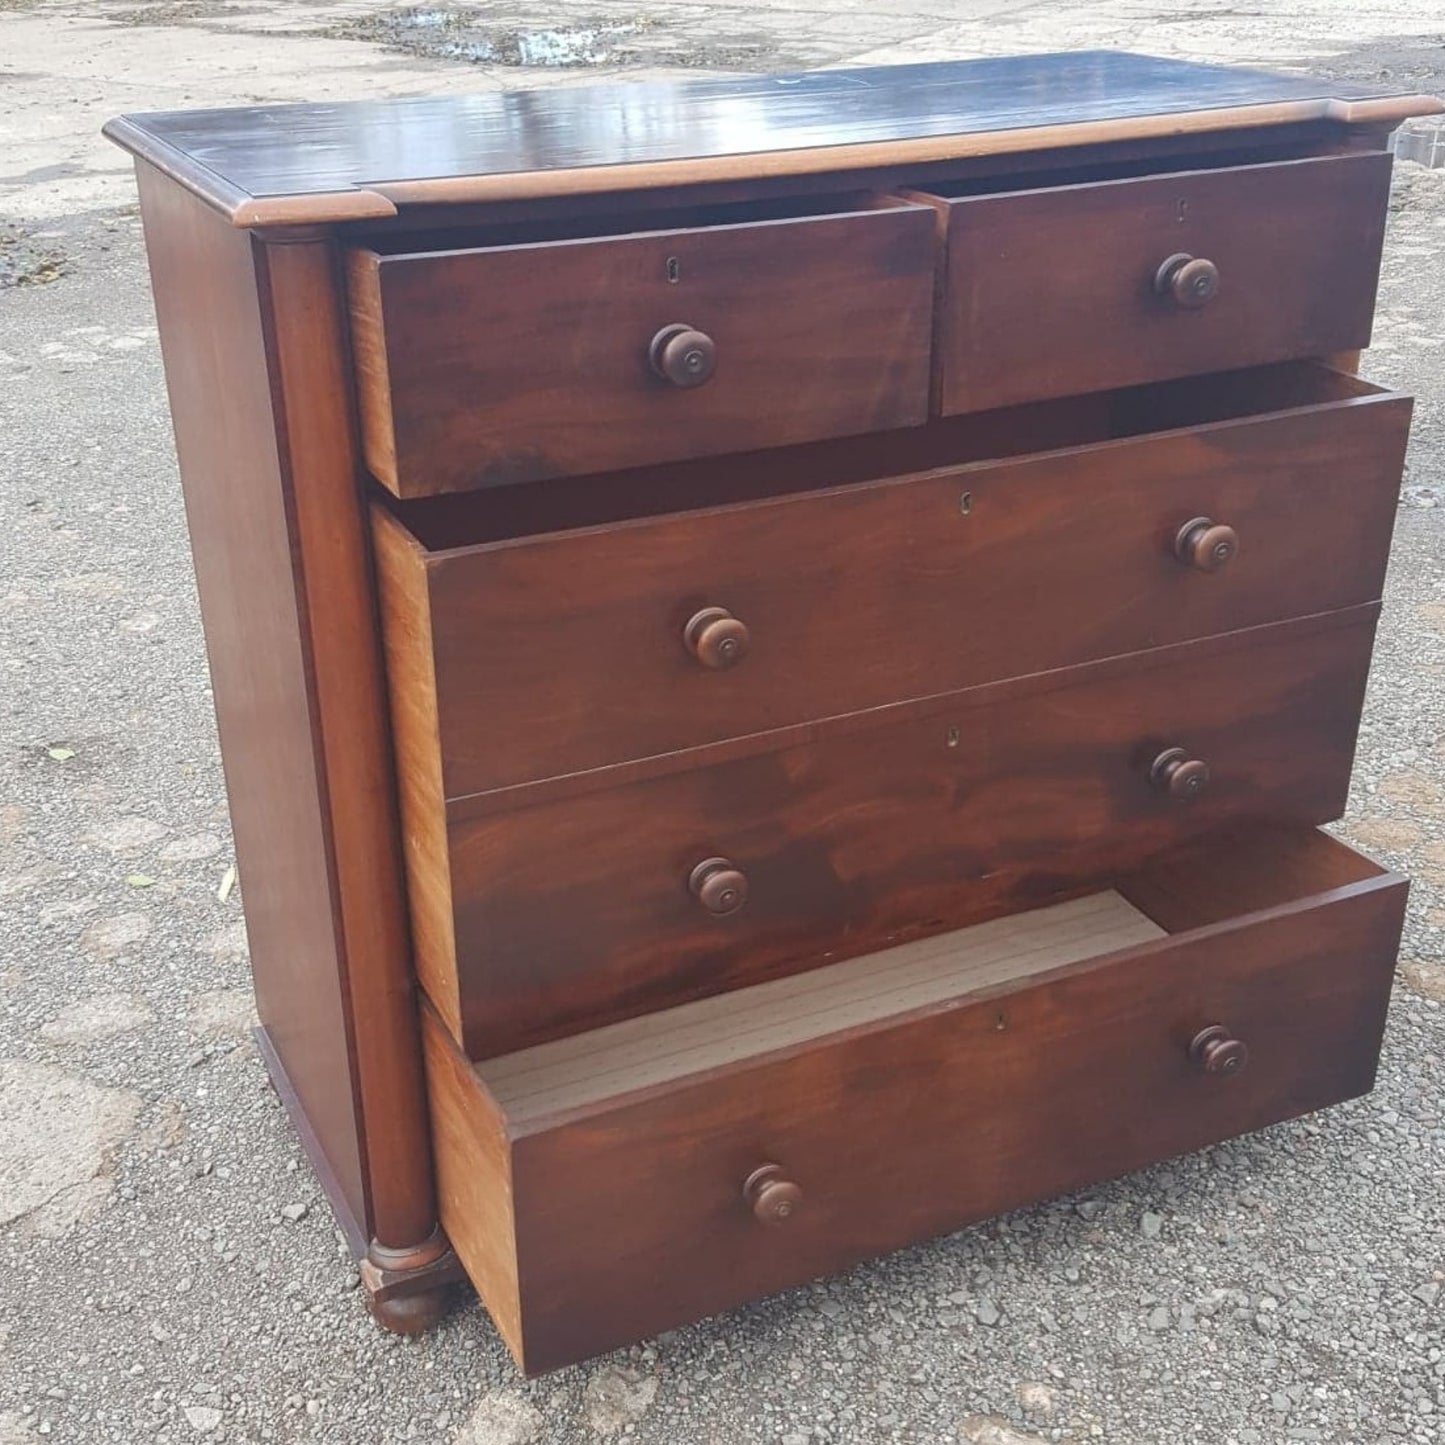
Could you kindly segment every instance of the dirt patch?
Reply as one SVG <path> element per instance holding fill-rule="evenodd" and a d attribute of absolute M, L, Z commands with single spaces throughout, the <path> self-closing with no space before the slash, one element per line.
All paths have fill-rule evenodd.
<path fill-rule="evenodd" d="M 1438 35 L 1401 40 L 1384 40 L 1336 54 L 1317 57 L 1301 63 L 1300 68 L 1308 73 L 1333 79 L 1341 79 L 1427 94 L 1445 94 L 1445 31 Z"/>
<path fill-rule="evenodd" d="M 157 0 L 135 8 L 105 12 L 105 19 L 117 24 L 129 26 L 177 26 L 222 16 L 232 16 L 255 13 L 256 7 L 232 5 L 225 0 Z"/>
<path fill-rule="evenodd" d="M 69 263 L 64 253 L 50 241 L 34 239 L 25 231 L 12 225 L 0 223 L 0 288 L 48 284 L 66 274 Z M 0 0 L 1 9 L 5 0 Z"/>

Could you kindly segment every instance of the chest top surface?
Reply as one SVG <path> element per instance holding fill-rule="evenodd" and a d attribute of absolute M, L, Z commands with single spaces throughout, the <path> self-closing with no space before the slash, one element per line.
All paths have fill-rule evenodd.
<path fill-rule="evenodd" d="M 1112 52 L 1076 52 L 742 78 L 556 88 L 481 94 L 139 114 L 118 118 L 105 129 L 111 138 L 204 197 L 239 226 L 321 223 L 389 216 L 410 203 L 501 200 L 831 171 L 1317 120 L 1384 125 L 1442 108 L 1440 102 L 1351 83 Z"/>

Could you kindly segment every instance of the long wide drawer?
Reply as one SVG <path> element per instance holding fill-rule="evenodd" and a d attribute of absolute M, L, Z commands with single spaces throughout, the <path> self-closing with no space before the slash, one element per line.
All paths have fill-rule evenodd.
<path fill-rule="evenodd" d="M 1104 893 L 620 1025 L 472 1066 L 428 1011 L 426 1039 L 441 1221 L 519 1363 L 529 1374 L 557 1367 L 971 1222 L 1362 1093 L 1372 1086 L 1407 886 L 1321 833 L 1263 833 L 1189 851 L 1115 880 Z"/>
<path fill-rule="evenodd" d="M 440 519 L 424 511 L 411 529 L 380 506 L 375 525 L 390 663 L 409 691 L 433 695 L 435 717 L 412 747 L 439 750 L 440 789 L 449 799 L 652 756 L 1030 673 L 1374 600 L 1381 592 L 1410 416 L 1410 401 L 1323 368 L 1301 366 L 1165 386 L 1090 402 L 916 432 L 908 441 L 801 459 L 788 452 L 737 464 L 753 486 L 781 485 L 810 466 L 822 480 L 872 465 L 913 473 L 763 500 L 627 519 L 625 511 L 704 500 L 717 478 L 667 474 L 621 482 L 616 524 L 539 536 L 511 532 L 547 523 L 498 492 L 466 499 Z M 554 502 L 560 516 L 597 516 L 600 505 L 569 493 Z M 1034 453 L 939 467 L 936 459 L 971 454 Z"/>
<path fill-rule="evenodd" d="M 1220 369 L 1361 349 L 1369 343 L 1387 208 L 1391 161 L 1386 153 L 1367 153 L 1064 186 L 1009 194 L 936 196 L 945 217 L 948 251 L 936 349 L 939 407 L 946 414 Z"/>
<path fill-rule="evenodd" d="M 927 207 L 894 202 L 855 212 L 407 254 L 352 250 L 348 268 L 365 455 L 373 474 L 403 498 L 920 424 L 927 415 L 935 264 L 935 221 Z"/>
<path fill-rule="evenodd" d="M 986 688 L 749 743 L 751 750 L 717 760 L 686 754 L 647 768 L 501 805 L 493 794 L 406 822 L 418 969 L 427 991 L 473 1058 L 867 951 L 906 937 L 1009 911 L 1135 863 L 1188 837 L 1243 819 L 1319 824 L 1343 812 L 1377 609 L 1374 605 Z"/>

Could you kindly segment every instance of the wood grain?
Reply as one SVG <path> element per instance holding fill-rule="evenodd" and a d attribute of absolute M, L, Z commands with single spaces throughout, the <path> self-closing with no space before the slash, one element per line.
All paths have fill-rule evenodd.
<path fill-rule="evenodd" d="M 692 1079 L 612 1097 L 511 1130 L 510 1178 L 521 1289 L 521 1362 L 529 1374 L 556 1368 L 917 1240 L 1364 1092 L 1372 1082 L 1404 907 L 1405 881 L 1360 863 L 1358 880 L 1337 887 L 1339 843 L 1321 836 L 1289 853 L 1320 858 L 1322 890 L 1310 888 L 1308 865 L 1276 882 L 1255 910 L 1006 985 L 988 985 L 951 1002 L 732 1061 Z M 779 1163 L 804 1191 L 797 1213 L 775 1229 L 758 1225 L 742 1196 L 742 1182 L 765 1162 Z M 1222 1023 L 1251 1047 L 1249 1067 L 1235 1078 L 1206 1077 L 1187 1058 L 1190 1038 L 1210 1023 Z M 447 1167 L 466 1174 L 498 1171 L 480 1151 L 459 1148 Z M 1190 857 L 1201 891 L 1217 894 L 1210 870 L 1228 847 Z M 460 1060 L 439 1030 L 433 1045 Z"/>
<path fill-rule="evenodd" d="M 400 497 L 551 477 L 912 425 L 926 419 L 934 262 L 933 218 L 924 207 L 895 206 L 860 213 L 430 254 L 351 253 L 349 272 L 367 465 Z M 698 328 L 717 346 L 717 373 L 701 387 L 682 389 L 657 376 L 648 362 L 653 335 L 672 323 Z"/>
<path fill-rule="evenodd" d="M 259 1015 L 349 1213 L 369 1238 L 373 1219 L 359 1099 L 347 1042 L 344 947 L 333 887 L 330 839 L 312 693 L 303 585 L 296 568 L 290 518 L 289 473 L 277 447 L 268 322 L 252 237 L 231 229 L 195 197 L 142 164 L 137 171 L 149 261 L 205 636 Z"/>
<path fill-rule="evenodd" d="M 942 201 L 948 215 L 947 287 L 940 309 L 936 356 L 940 410 L 953 413 L 1220 369 L 1358 349 L 1369 342 L 1392 163 L 1388 154 L 1360 154 Z M 1175 252 L 1210 259 L 1222 276 L 1218 297 L 1196 310 L 1183 309 L 1152 289 L 1156 270 Z"/>
<path fill-rule="evenodd" d="M 385 1249 L 405 1250 L 430 1238 L 436 1222 L 410 942 L 397 829 L 392 759 L 366 522 L 356 483 L 359 469 L 344 312 L 336 247 L 328 238 L 258 245 L 257 255 L 270 313 L 278 432 L 290 490 L 293 533 L 304 597 L 311 691 L 351 1025 L 350 1044 L 365 1135 L 373 1240 Z"/>
<path fill-rule="evenodd" d="M 238 225 L 284 225 L 388 217 L 399 207 L 693 184 L 908 164 L 1230 130 L 1257 130 L 1310 122 L 1383 127 L 1442 108 L 1432 97 L 1388 95 L 1377 87 L 1108 52 L 1074 52 L 814 73 L 402 99 L 133 115 L 110 122 L 108 136 L 187 185 Z"/>
<path fill-rule="evenodd" d="M 436 967 L 452 948 L 450 868 L 447 845 L 431 617 L 424 588 L 424 577 L 414 562 L 414 545 L 401 526 L 380 507 L 372 506 L 372 528 L 381 638 L 383 644 L 395 757 L 401 844 L 410 909 L 411 927 L 417 976 L 431 1003 L 455 1031 L 461 1025 L 455 970 Z"/>
<path fill-rule="evenodd" d="M 431 1135 L 435 1157 L 438 1206 L 451 1242 L 509 1349 L 520 1359 L 522 1352 L 521 1305 L 508 1123 L 451 1043 L 445 1028 L 429 1005 L 421 1005 L 423 1043 L 427 1072 Z"/>
<path fill-rule="evenodd" d="M 391 758 L 365 531 L 355 484 L 358 470 L 335 247 L 323 237 L 266 245 L 228 228 L 192 196 L 142 165 L 138 178 L 211 669 L 261 1023 L 321 1158 L 319 1174 L 335 1182 L 339 1211 L 383 1247 L 406 1248 L 426 1240 L 435 1226 L 425 1101 L 393 805 Z"/>
<path fill-rule="evenodd" d="M 1340 400 L 1338 377 L 1316 369 L 1317 384 L 1275 394 L 1288 409 L 1128 437 L 1130 426 L 1181 427 L 1216 407 L 1224 382 L 1200 382 L 1192 415 L 1160 396 L 1127 410 L 1121 400 L 1052 422 L 1036 408 L 1020 411 L 1011 434 L 980 439 L 995 450 L 1058 446 L 1045 455 L 895 474 L 970 447 L 924 441 L 872 448 L 882 479 L 834 489 L 828 469 L 855 476 L 864 456 L 760 458 L 733 469 L 756 480 L 815 484 L 804 494 L 460 547 L 446 544 L 489 527 L 602 520 L 610 489 L 602 481 L 579 518 L 571 491 L 518 519 L 500 513 L 531 487 L 467 500 L 442 527 L 422 525 L 438 550 L 392 538 L 385 552 L 428 617 L 424 630 L 406 621 L 389 648 L 430 647 L 397 703 L 409 709 L 434 677 L 436 717 L 418 739 L 416 766 L 432 767 L 439 738 L 444 792 L 449 799 L 595 769 L 1030 673 L 1370 601 L 1381 594 L 1411 411 L 1409 399 L 1381 394 Z M 750 630 L 745 660 L 721 672 L 702 667 L 683 644 L 686 621 L 708 606 L 723 606 Z M 1181 525 L 1203 514 L 1237 529 L 1240 553 L 1217 575 L 1181 566 L 1172 547 Z M 660 498 L 700 500 L 712 477 L 672 472 L 657 482 Z M 620 478 L 618 509 L 627 508 L 636 486 Z M 411 736 L 399 730 L 402 753 L 411 767 Z M 1266 408 L 1271 388 L 1259 385 L 1252 402 Z"/>
<path fill-rule="evenodd" d="M 458 975 L 464 1046 L 480 1058 L 1037 904 L 1062 891 L 1080 892 L 1181 840 L 1243 819 L 1314 824 L 1339 816 L 1343 808 L 1377 608 L 1369 606 L 1301 624 L 1286 624 L 1034 678 L 1000 693 L 984 688 L 942 697 L 900 717 L 857 716 L 788 747 L 508 811 L 454 820 L 450 829 L 455 951 L 426 965 Z M 711 856 L 726 858 L 747 876 L 751 895 L 738 913 L 714 918 L 688 891 L 689 870 Z M 1190 804 L 1174 802 L 1151 787 L 1145 775 L 1156 753 L 1183 745 L 1215 770 L 1209 790 Z"/>

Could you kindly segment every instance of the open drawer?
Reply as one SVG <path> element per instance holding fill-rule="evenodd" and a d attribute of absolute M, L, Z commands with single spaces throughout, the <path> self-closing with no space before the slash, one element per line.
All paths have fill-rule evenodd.
<path fill-rule="evenodd" d="M 1369 344 L 1392 164 L 1387 153 L 1359 153 L 1051 187 L 991 195 L 941 189 L 933 195 L 947 239 L 946 277 L 939 301 L 936 355 L 937 405 L 944 415 L 1223 369 L 1356 350 Z"/>
<path fill-rule="evenodd" d="M 1298 830 L 1225 837 L 1169 856 L 1095 894 L 471 1065 L 428 1010 L 426 1044 L 442 1224 L 520 1364 L 530 1373 L 551 1369 L 968 1223 L 1365 1092 L 1372 1086 L 1408 885 L 1322 833 Z"/>
<path fill-rule="evenodd" d="M 1299 363 L 936 423 L 906 434 L 534 487 L 513 487 L 375 511 L 383 626 L 398 711 L 426 705 L 435 715 L 415 743 L 399 724 L 402 749 L 423 751 L 437 791 L 454 799 L 1139 650 L 1379 599 L 1410 422 L 1410 400 L 1327 368 Z"/>
<path fill-rule="evenodd" d="M 1221 375 L 966 418 L 897 434 L 692 464 L 375 508 L 384 633 L 406 768 L 426 769 L 434 790 L 453 799 L 881 707 L 1019 676 L 1372 601 L 1381 596 L 1412 402 L 1325 367 L 1302 364 Z M 404 721 L 422 699 L 433 714 L 414 738 Z"/>
<path fill-rule="evenodd" d="M 927 415 L 935 267 L 935 224 L 929 208 L 889 199 L 832 199 L 833 212 L 800 213 L 762 204 L 696 209 L 674 227 L 626 232 L 594 219 L 591 234 L 562 236 L 512 229 L 480 243 L 399 254 L 358 247 L 348 253 L 348 279 L 365 456 L 372 473 L 402 498 L 583 473 L 919 424 Z"/>

